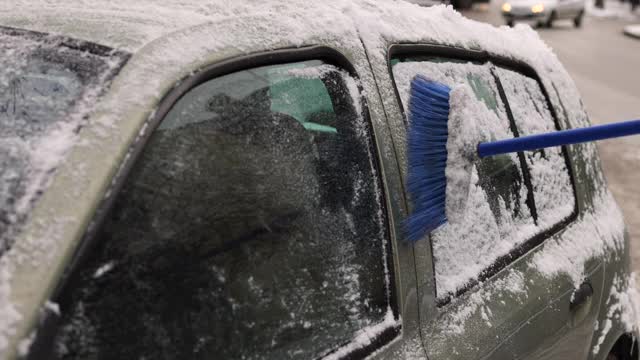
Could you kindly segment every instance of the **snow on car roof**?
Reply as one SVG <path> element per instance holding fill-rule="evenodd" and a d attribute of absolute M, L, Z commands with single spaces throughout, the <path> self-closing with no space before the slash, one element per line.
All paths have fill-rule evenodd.
<path fill-rule="evenodd" d="M 439 6 L 426 8 L 400 0 L 384 0 L 380 1 L 364 0 L 329 0 L 321 2 L 310 2 L 302 0 L 292 0 L 285 2 L 274 0 L 258 1 L 248 0 L 220 0 L 203 3 L 199 1 L 175 0 L 158 1 L 150 0 L 97 2 L 93 0 L 14 0 L 0 4 L 0 25 L 17 27 L 69 36 L 133 52 L 152 41 L 176 31 L 206 23 L 241 17 L 264 17 L 286 22 L 290 19 L 306 19 L 338 25 L 342 22 L 350 22 L 361 29 L 361 36 L 384 34 L 400 34 L 404 37 L 420 37 L 442 43 L 455 43 L 464 47 L 490 47 L 494 50 L 517 52 L 525 48 L 522 42 L 512 41 L 526 33 L 528 38 L 538 39 L 537 35 L 526 27 L 519 27 L 515 30 L 504 27 L 498 28 L 464 18 L 449 7 Z M 291 38 L 304 36 L 305 29 L 301 28 L 299 33 L 282 35 Z M 231 36 L 219 33 L 219 38 L 212 41 Z M 326 32 L 336 32 L 336 28 L 329 27 Z M 251 23 L 247 22 L 247 28 L 252 27 Z M 538 40 L 538 47 L 544 45 Z M 502 38 L 495 37 L 499 32 Z M 336 17 L 340 13 L 345 16 Z"/>
<path fill-rule="evenodd" d="M 504 57 L 528 63 L 539 73 L 548 77 L 572 98 L 577 99 L 569 110 L 582 110 L 574 84 L 551 50 L 530 27 L 521 25 L 512 28 L 505 26 L 497 27 L 465 18 L 449 6 L 440 5 L 426 8 L 401 0 L 327 0 L 322 2 L 265 0 L 215 0 L 204 3 L 193 0 L 150 0 L 97 2 L 93 0 L 14 0 L 0 4 L 0 26 L 8 26 L 61 35 L 88 41 L 134 53 L 154 43 L 160 42 L 178 33 L 186 39 L 181 43 L 172 42 L 171 46 L 180 46 L 182 53 L 205 43 L 209 47 L 236 46 L 240 38 L 244 44 L 264 43 L 264 33 L 260 27 L 278 27 L 280 40 L 284 47 L 307 45 L 310 39 L 332 35 L 344 39 L 346 47 L 361 45 L 354 35 L 355 31 L 367 46 L 381 50 L 371 52 L 372 56 L 386 56 L 389 43 L 413 41 L 481 50 Z M 234 33 L 216 33 L 204 38 L 189 38 L 189 30 L 205 24 L 220 23 L 230 19 L 242 25 Z M 250 52 L 256 50 L 239 46 L 240 51 Z"/>

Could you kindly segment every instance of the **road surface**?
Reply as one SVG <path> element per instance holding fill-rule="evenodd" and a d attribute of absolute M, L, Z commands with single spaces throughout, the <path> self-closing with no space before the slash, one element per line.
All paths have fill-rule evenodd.
<path fill-rule="evenodd" d="M 582 28 L 575 29 L 571 21 L 559 21 L 550 29 L 542 28 L 537 30 L 544 41 L 552 48 L 571 75 L 580 91 L 589 116 L 595 124 L 634 119 L 640 119 L 640 40 L 623 35 L 623 28 L 631 22 L 628 20 L 585 17 Z M 605 173 L 609 184 L 618 202 L 622 207 L 632 240 L 632 259 L 635 270 L 640 272 L 640 135 L 621 139 L 604 141 L 598 143 Z M 494 0 L 490 5 L 465 11 L 464 15 L 476 20 L 487 22 L 496 25 L 504 25 L 499 11 L 502 1 Z"/>

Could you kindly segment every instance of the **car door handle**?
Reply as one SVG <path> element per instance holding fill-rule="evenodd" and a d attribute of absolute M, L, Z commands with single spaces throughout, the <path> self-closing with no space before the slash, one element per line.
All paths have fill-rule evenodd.
<path fill-rule="evenodd" d="M 570 311 L 574 311 L 574 310 L 587 302 L 593 294 L 594 292 L 590 282 L 586 281 L 579 286 L 574 292 L 571 298 L 570 303 Z"/>

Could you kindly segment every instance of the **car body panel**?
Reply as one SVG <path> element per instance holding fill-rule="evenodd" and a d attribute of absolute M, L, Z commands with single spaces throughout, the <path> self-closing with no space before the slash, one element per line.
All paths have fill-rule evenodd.
<path fill-rule="evenodd" d="M 599 300 L 581 312 L 588 312 L 580 316 L 579 329 L 571 326 L 575 315 L 568 307 L 574 290 L 573 281 L 565 276 L 543 276 L 535 272 L 535 257 L 544 251 L 544 243 L 480 284 L 458 298 L 454 298 L 450 304 L 441 305 L 432 301 L 434 294 L 424 295 L 433 291 L 431 276 L 425 274 L 425 283 L 421 290 L 421 299 L 430 299 L 421 301 L 421 314 L 425 314 L 423 337 L 430 357 L 463 359 L 484 358 L 563 359 L 566 354 L 580 349 L 583 354 L 587 353 L 598 308 Z M 584 270 L 595 289 L 594 298 L 599 298 L 602 286 L 602 268 L 598 258 L 593 260 Z M 562 242 L 562 231 L 548 240 Z M 579 228 L 582 221 L 576 220 L 569 226 Z M 427 262 L 422 268 L 429 268 L 431 262 Z M 588 334 L 583 334 L 585 328 Z"/>
<path fill-rule="evenodd" d="M 458 300 L 439 308 L 436 300 L 431 248 L 427 241 L 416 243 L 415 250 L 424 343 L 430 359 L 448 358 L 471 359 L 517 358 L 534 359 L 564 359 L 568 353 L 580 349 L 582 359 L 590 355 L 592 337 L 598 337 L 598 333 L 594 333 L 594 325 L 599 314 L 605 276 L 603 260 L 609 261 L 611 253 L 594 253 L 582 266 L 581 271 L 593 286 L 593 296 L 585 310 L 570 311 L 569 307 L 575 289 L 579 286 L 574 279 L 560 273 L 551 276 L 538 274 L 533 269 L 536 255 L 555 252 L 558 245 L 564 243 L 564 232 L 590 232 L 592 219 L 579 216 L 569 226 L 468 293 Z M 568 149 L 572 172 L 577 173 L 576 184 L 577 209 L 580 214 L 593 211 L 592 205 L 598 189 L 602 187 L 597 166 L 585 169 L 584 149 Z M 561 99 L 556 87 L 543 68 L 538 72 L 561 127 L 574 127 L 576 121 L 586 121 L 581 104 L 568 104 L 570 99 Z M 389 75 L 387 61 L 380 57 L 380 64 L 375 64 L 376 56 L 371 56 L 378 80 L 380 89 L 393 88 L 393 82 Z M 402 112 L 393 96 L 383 96 L 385 107 L 390 123 L 404 126 Z M 526 274 L 525 291 L 504 290 L 501 283 L 514 281 L 507 279 L 515 274 Z M 433 48 L 426 38 L 421 42 L 401 37 L 395 40 L 403 45 L 386 42 L 388 49 L 398 46 L 408 47 L 421 45 Z M 403 158 L 403 147 L 406 142 L 405 133 L 397 130 L 395 142 L 399 152 L 398 157 Z M 442 49 L 440 53 L 456 53 L 456 51 Z M 553 81 L 568 81 L 561 76 Z M 406 168 L 402 167 L 402 174 L 407 177 Z M 469 50 L 458 49 L 458 55 Z M 576 112 L 567 112 L 569 106 Z M 621 240 L 617 234 L 616 243 Z M 478 59 L 486 55 L 478 54 Z M 597 162 L 592 157 L 589 162 Z M 401 164 L 406 164 L 406 160 L 401 160 Z M 580 100 L 572 97 L 571 101 Z"/>

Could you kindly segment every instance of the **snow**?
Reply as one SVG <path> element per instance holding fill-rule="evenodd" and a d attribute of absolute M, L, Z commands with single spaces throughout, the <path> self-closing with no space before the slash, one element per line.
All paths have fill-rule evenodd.
<path fill-rule="evenodd" d="M 492 327 L 491 319 L 492 315 L 490 309 L 485 305 L 496 301 L 499 297 L 503 297 L 507 294 L 521 299 L 527 297 L 527 288 L 525 282 L 525 275 L 518 271 L 513 270 L 509 270 L 506 276 L 493 283 L 490 287 L 480 289 L 480 290 L 469 295 L 469 298 L 455 311 L 450 313 L 444 320 L 444 324 L 443 329 L 445 334 L 463 334 L 466 330 L 466 322 L 476 311 L 480 310 L 482 318 L 488 327 Z"/>
<path fill-rule="evenodd" d="M 560 147 L 546 148 L 541 152 L 526 152 L 527 161 L 530 172 L 538 214 L 538 226 L 542 229 L 549 229 L 561 220 L 569 217 L 575 208 L 575 199 L 565 160 Z M 544 96 L 535 80 L 521 75 L 513 71 L 499 68 L 497 72 L 511 106 L 515 122 L 522 136 L 552 132 L 556 130 L 554 121 Z"/>
<path fill-rule="evenodd" d="M 492 128 L 492 124 L 500 123 L 499 119 L 491 114 L 484 103 L 475 100 L 471 89 L 466 83 L 453 88 L 450 95 L 450 116 L 448 122 L 450 130 L 447 142 L 447 162 L 445 172 L 447 181 L 446 196 L 446 212 L 448 221 L 455 224 L 463 220 L 468 200 L 473 165 L 473 161 L 477 160 L 476 151 L 476 145 L 481 142 L 489 140 L 488 130 Z M 481 114 L 488 114 L 484 117 L 478 115 Z"/>
<path fill-rule="evenodd" d="M 365 347 L 369 345 L 384 331 L 395 326 L 399 325 L 399 322 L 394 318 L 393 313 L 389 307 L 382 322 L 380 323 L 362 328 L 346 346 L 340 348 L 327 356 L 322 358 L 324 360 L 337 360 L 344 357 L 346 355 L 359 348 Z"/>
<path fill-rule="evenodd" d="M 102 276 L 110 271 L 114 268 L 115 264 L 115 262 L 111 261 L 106 263 L 97 269 L 94 273 L 93 278 L 98 278 Z"/>
<path fill-rule="evenodd" d="M 14 331 L 13 329 L 16 323 L 22 319 L 21 314 L 16 310 L 16 306 L 10 301 L 11 291 L 9 283 L 11 275 L 10 270 L 5 266 L 0 266 L 0 351 L 8 346 L 8 341 L 7 337 L 13 335 Z"/>
<path fill-rule="evenodd" d="M 622 215 L 610 192 L 603 192 L 596 195 L 596 208 L 586 212 L 581 221 L 570 226 L 563 232 L 562 237 L 546 242 L 544 249 L 533 257 L 532 264 L 535 269 L 550 278 L 561 273 L 568 274 L 577 288 L 584 279 L 583 270 L 587 261 L 592 258 L 601 257 L 624 247 L 624 224 Z"/>
<path fill-rule="evenodd" d="M 23 357 L 28 355 L 28 353 L 32 344 L 35 339 L 37 332 L 33 331 L 30 335 L 21 340 L 18 345 L 18 354 Z"/>
<path fill-rule="evenodd" d="M 60 309 L 59 304 L 50 301 L 46 301 L 44 307 L 46 310 L 51 312 L 54 314 L 59 316 L 61 313 Z"/>
<path fill-rule="evenodd" d="M 615 320 L 619 321 L 624 327 L 624 331 L 630 333 L 639 330 L 640 322 L 640 293 L 636 286 L 636 274 L 634 273 L 629 276 L 620 277 L 616 273 L 610 291 L 606 299 L 607 312 L 605 322 L 601 325 L 596 323 L 596 330 L 599 330 L 600 334 L 592 350 L 593 355 L 598 354 L 606 337 L 611 330 Z"/>

